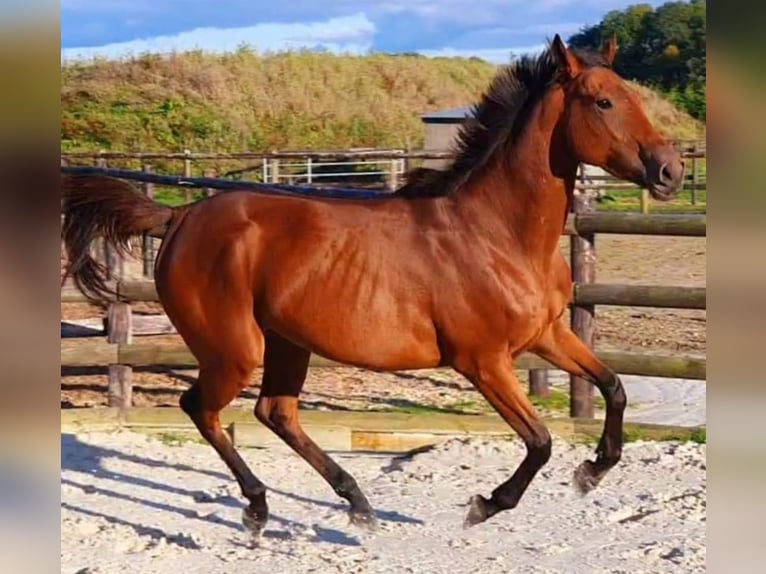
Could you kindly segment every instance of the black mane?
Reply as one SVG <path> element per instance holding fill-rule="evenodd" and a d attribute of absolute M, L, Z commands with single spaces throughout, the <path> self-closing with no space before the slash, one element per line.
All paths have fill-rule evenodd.
<path fill-rule="evenodd" d="M 455 146 L 455 158 L 445 170 L 417 168 L 406 174 L 406 183 L 395 191 L 395 195 L 412 198 L 445 196 L 453 193 L 468 181 L 473 173 L 485 166 L 499 149 L 517 137 L 522 130 L 532 108 L 552 84 L 559 80 L 560 70 L 557 62 L 549 48 L 536 56 L 525 55 L 511 64 L 501 68 L 477 104 L 472 106 L 473 115 L 459 129 Z M 584 67 L 610 66 L 599 52 L 575 48 L 569 48 Z"/>

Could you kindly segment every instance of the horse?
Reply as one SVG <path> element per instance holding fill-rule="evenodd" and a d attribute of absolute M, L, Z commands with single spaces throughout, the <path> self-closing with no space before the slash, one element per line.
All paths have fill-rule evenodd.
<path fill-rule="evenodd" d="M 574 470 L 573 484 L 582 495 L 591 491 L 620 460 L 626 394 L 618 374 L 574 334 L 564 317 L 572 296 L 571 272 L 558 247 L 572 199 L 578 164 L 588 163 L 645 188 L 659 201 L 670 200 L 681 188 L 685 168 L 679 152 L 651 125 L 636 95 L 611 66 L 618 48 L 613 37 L 597 49 L 568 48 L 557 34 L 540 54 L 528 54 L 499 70 L 474 107 L 474 116 L 459 129 L 453 161 L 443 170 L 421 170 L 394 192 L 373 198 L 327 198 L 235 190 L 173 208 L 154 202 L 125 181 L 101 175 L 62 177 L 64 221 L 61 234 L 71 262 L 67 272 L 79 290 L 98 303 L 113 297 L 103 266 L 90 256 L 90 244 L 99 235 L 116 249 L 127 250 L 132 239 L 145 232 L 165 235 L 156 258 L 155 283 L 162 307 L 199 364 L 199 377 L 180 397 L 179 406 L 232 472 L 246 501 L 241 520 L 257 537 L 270 516 L 264 484 L 245 463 L 222 429 L 218 414 L 249 384 L 255 368 L 264 369 L 254 416 L 303 458 L 347 504 L 351 524 L 375 529 L 376 514 L 356 480 L 305 433 L 299 421 L 299 400 L 312 353 L 367 370 L 386 371 L 449 368 L 466 377 L 526 445 L 526 455 L 513 474 L 488 495 L 470 495 L 463 525 L 470 528 L 518 505 L 526 489 L 551 456 L 551 437 L 515 374 L 514 359 L 524 352 L 533 352 L 558 368 L 593 382 L 605 399 L 606 415 L 594 460 L 585 460 Z"/>

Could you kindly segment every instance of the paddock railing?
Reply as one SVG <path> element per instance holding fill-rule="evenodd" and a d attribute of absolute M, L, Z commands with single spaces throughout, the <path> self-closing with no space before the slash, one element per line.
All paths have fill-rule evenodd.
<path fill-rule="evenodd" d="M 393 190 L 400 185 L 409 169 L 420 165 L 424 160 L 446 160 L 453 157 L 453 152 L 442 150 L 415 150 L 399 148 L 351 148 L 331 150 L 286 150 L 267 152 L 247 152 L 225 153 L 194 152 L 188 149 L 178 152 L 125 152 L 101 150 L 93 152 L 70 152 L 61 154 L 62 164 L 89 165 L 106 168 L 144 169 L 148 172 L 178 173 L 187 179 L 196 176 L 231 178 L 236 181 L 244 177 L 262 183 L 311 184 L 316 186 L 341 184 Z M 706 141 L 676 140 L 674 144 L 688 163 L 684 188 L 690 191 L 690 205 L 695 206 L 698 202 L 699 193 L 706 190 Z M 641 213 L 648 213 L 650 204 L 647 191 L 601 171 L 582 166 L 575 189 L 585 192 L 635 191 L 638 196 Z M 186 188 L 183 201 L 192 201 L 192 190 Z"/>
<path fill-rule="evenodd" d="M 687 309 L 706 309 L 706 287 L 602 284 L 595 282 L 595 238 L 597 234 L 620 234 L 706 237 L 706 216 L 702 214 L 655 214 L 594 212 L 591 199 L 581 194 L 576 200 L 574 213 L 570 214 L 563 234 L 570 237 L 570 264 L 574 281 L 571 321 L 574 332 L 593 349 L 595 330 L 595 310 L 598 305 Z M 61 345 L 61 367 L 88 367 L 109 365 L 108 401 L 110 406 L 125 408 L 132 406 L 132 368 L 141 366 L 196 367 L 197 361 L 185 345 L 158 345 L 148 342 L 134 343 L 134 336 L 167 335 L 176 331 L 165 315 L 146 317 L 132 313 L 131 303 L 158 301 L 154 282 L 147 277 L 137 281 L 115 279 L 112 283 L 119 297 L 110 304 L 101 327 L 107 339 L 74 346 Z M 706 380 L 706 357 L 699 354 L 671 354 L 597 349 L 596 354 L 619 374 Z M 546 372 L 558 368 L 533 355 L 525 354 L 515 360 L 516 369 L 529 371 L 530 393 L 544 396 L 549 390 Z M 570 415 L 576 418 L 592 418 L 594 413 L 594 385 L 570 375 Z M 62 288 L 61 303 L 87 301 L 82 294 L 71 288 Z M 343 365 L 319 356 L 312 356 L 310 365 L 314 367 L 337 367 Z M 154 262 L 144 251 L 144 268 Z"/>

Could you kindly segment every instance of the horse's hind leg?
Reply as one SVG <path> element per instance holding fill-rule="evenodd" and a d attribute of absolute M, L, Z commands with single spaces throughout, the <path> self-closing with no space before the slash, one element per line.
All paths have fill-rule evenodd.
<path fill-rule="evenodd" d="M 268 508 L 266 500 L 266 487 L 253 473 L 240 456 L 221 427 L 219 413 L 248 383 L 252 369 L 235 365 L 217 367 L 201 366 L 199 378 L 182 396 L 180 402 L 181 408 L 192 420 L 202 436 L 216 451 L 235 477 L 245 498 L 250 502 L 243 512 L 243 524 L 257 535 L 263 530 L 268 518 Z"/>
<path fill-rule="evenodd" d="M 305 460 L 326 480 L 336 493 L 350 503 L 350 516 L 353 523 L 375 528 L 376 522 L 372 508 L 353 477 L 323 451 L 305 432 L 300 424 L 298 416 L 298 397 L 303 387 L 309 364 L 310 352 L 294 344 L 275 333 L 271 332 L 266 335 L 262 386 L 255 409 L 255 416 Z"/>
<path fill-rule="evenodd" d="M 181 397 L 180 406 L 193 422 L 202 436 L 215 450 L 228 467 L 239 484 L 242 495 L 250 502 L 243 512 L 243 523 L 257 535 L 264 528 L 268 515 L 265 487 L 242 459 L 221 427 L 219 413 L 245 388 L 251 384 L 253 371 L 262 363 L 263 335 L 248 308 L 247 293 L 236 293 L 230 288 L 227 297 L 221 293 L 206 293 L 203 301 L 222 301 L 218 306 L 207 306 L 195 313 L 195 305 L 187 304 L 180 296 L 167 299 L 166 309 L 181 335 L 198 360 L 200 367 L 198 379 Z"/>
<path fill-rule="evenodd" d="M 559 368 L 576 376 L 585 378 L 594 383 L 601 393 L 606 403 L 606 413 L 603 432 L 596 451 L 597 456 L 595 461 L 585 460 L 575 471 L 574 476 L 575 486 L 584 495 L 597 486 L 610 469 L 618 463 L 621 457 L 623 437 L 623 415 L 627 399 L 622 383 L 617 374 L 599 360 L 590 348 L 581 341 L 563 320 L 554 322 L 532 351 Z"/>
<path fill-rule="evenodd" d="M 498 512 L 516 507 L 534 477 L 550 458 L 551 452 L 551 438 L 549 432 L 539 418 L 516 377 L 510 358 L 505 350 L 493 356 L 477 357 L 456 361 L 454 368 L 469 379 L 490 404 L 524 441 L 527 449 L 527 455 L 512 476 L 493 491 L 489 500 L 480 495 L 472 496 L 469 502 L 469 510 L 464 523 L 466 527 L 481 523 Z"/>

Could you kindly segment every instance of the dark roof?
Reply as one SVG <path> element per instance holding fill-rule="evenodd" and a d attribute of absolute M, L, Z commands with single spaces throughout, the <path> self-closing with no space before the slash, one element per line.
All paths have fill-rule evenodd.
<path fill-rule="evenodd" d="M 471 107 L 460 107 L 426 113 L 420 116 L 423 122 L 428 123 L 455 123 L 460 122 L 465 119 L 472 116 L 473 111 Z"/>

